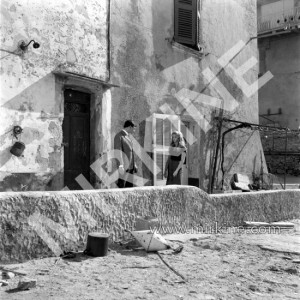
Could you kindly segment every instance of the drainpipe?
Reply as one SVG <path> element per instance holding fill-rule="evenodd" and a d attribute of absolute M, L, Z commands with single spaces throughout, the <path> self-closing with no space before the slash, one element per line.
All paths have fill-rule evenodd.
<path fill-rule="evenodd" d="M 285 135 L 285 148 L 284 163 L 284 191 L 286 188 L 286 167 L 287 151 L 287 130 L 286 128 Z"/>
<path fill-rule="evenodd" d="M 110 61 L 111 57 L 110 48 L 110 33 L 111 25 L 110 27 L 111 17 L 111 1 L 113 0 L 108 0 L 108 6 L 107 23 L 107 63 L 108 75 L 107 80 L 109 83 L 110 79 L 111 66 Z"/>

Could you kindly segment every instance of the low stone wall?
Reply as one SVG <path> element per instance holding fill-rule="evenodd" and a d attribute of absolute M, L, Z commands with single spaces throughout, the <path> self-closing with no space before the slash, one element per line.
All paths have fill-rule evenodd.
<path fill-rule="evenodd" d="M 205 227 L 214 226 L 217 221 L 220 226 L 224 224 L 233 226 L 240 225 L 242 221 L 274 221 L 291 219 L 300 217 L 300 190 L 274 191 L 249 193 L 209 195 L 197 188 L 189 186 L 169 186 L 165 187 L 144 187 L 140 188 L 82 191 L 36 192 L 13 192 L 0 194 L 0 262 L 17 262 L 40 257 L 58 255 L 65 251 L 84 249 L 88 233 L 92 231 L 100 231 L 110 233 L 111 239 L 115 241 L 124 237 L 124 229 L 133 230 L 137 216 L 157 217 L 161 223 L 167 225 L 169 230 L 175 225 L 184 226 L 188 228 L 199 226 Z M 174 231 L 178 230 L 178 226 L 174 226 Z"/>

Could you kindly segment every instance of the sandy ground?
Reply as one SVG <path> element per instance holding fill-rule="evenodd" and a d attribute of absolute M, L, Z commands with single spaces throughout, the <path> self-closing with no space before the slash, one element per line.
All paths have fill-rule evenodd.
<path fill-rule="evenodd" d="M 184 277 L 185 281 L 164 264 L 158 255 L 154 253 L 147 253 L 143 250 L 135 251 L 116 244 L 111 245 L 112 249 L 106 257 L 91 258 L 79 253 L 74 259 L 50 258 L 45 258 L 20 264 L 8 265 L 28 272 L 29 277 L 37 279 L 37 286 L 27 291 L 15 291 L 21 275 L 8 280 L 9 285 L 0 287 L 0 299 L 30 300 L 35 299 L 78 299 L 82 300 L 101 299 L 229 299 L 300 299 L 299 276 L 300 242 L 300 220 L 294 220 L 295 229 L 276 234 L 245 234 L 177 235 L 168 238 L 177 240 L 178 244 L 182 243 L 184 247 L 181 253 L 175 254 L 170 250 L 163 251 L 161 255 L 165 261 Z"/>

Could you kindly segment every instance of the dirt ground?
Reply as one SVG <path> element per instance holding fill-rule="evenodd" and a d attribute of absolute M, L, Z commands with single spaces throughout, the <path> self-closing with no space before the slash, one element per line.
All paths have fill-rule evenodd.
<path fill-rule="evenodd" d="M 30 300 L 35 299 L 78 299 L 82 300 L 103 299 L 231 299 L 300 299 L 299 276 L 300 242 L 300 220 L 293 220 L 295 228 L 291 230 L 286 230 L 279 234 L 249 234 L 243 233 L 223 234 L 174 235 L 167 237 L 184 246 L 182 252 L 175 254 L 170 249 L 161 253 L 162 258 L 181 275 L 176 275 L 171 269 L 167 267 L 156 253 L 147 253 L 143 250 L 135 251 L 112 243 L 108 256 L 95 258 L 89 257 L 79 253 L 74 259 L 64 259 L 55 257 L 29 261 L 25 263 L 4 266 L 12 268 L 17 266 L 19 270 L 27 271 L 29 277 L 37 279 L 36 287 L 26 291 L 16 291 L 20 275 L 8 280 L 9 285 L 0 287 L 0 299 Z"/>

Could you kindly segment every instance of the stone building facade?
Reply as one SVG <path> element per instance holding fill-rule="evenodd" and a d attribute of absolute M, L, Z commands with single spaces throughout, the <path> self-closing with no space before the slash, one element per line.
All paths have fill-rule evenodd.
<path fill-rule="evenodd" d="M 149 163 L 156 168 L 163 165 L 166 157 L 152 149 L 153 145 L 168 141 L 174 123 L 167 121 L 174 118 L 186 137 L 191 134 L 194 141 L 189 143 L 185 182 L 207 190 L 211 180 L 218 131 L 216 117 L 220 115 L 221 106 L 234 99 L 234 107 L 223 110 L 223 116 L 237 120 L 258 123 L 258 111 L 257 92 L 247 94 L 237 83 L 227 67 L 229 63 L 237 69 L 242 67 L 249 59 L 257 58 L 257 42 L 255 38 L 257 30 L 256 9 L 256 0 L 201 0 L 156 0 L 152 1 L 136 0 L 47 1 L 37 0 L 27 2 L 13 0 L 1 2 L 1 54 L 1 109 L 0 180 L 0 191 L 41 190 L 59 190 L 67 186 L 71 189 L 92 188 L 103 188 L 103 181 L 97 170 L 101 167 L 95 163 L 99 157 L 104 157 L 112 148 L 113 137 L 122 127 L 125 119 L 133 119 L 138 124 L 135 139 L 149 156 Z M 231 132 L 227 135 L 224 150 L 226 177 L 227 184 L 234 172 L 250 174 L 266 171 L 259 134 L 245 129 Z M 145 178 L 145 185 L 163 184 L 162 171 L 153 176 L 150 165 L 138 158 L 139 176 Z M 253 64 L 243 77 L 249 85 L 257 80 L 258 64 Z M 25 148 L 21 156 L 14 156 L 10 151 L 16 141 L 24 142 Z M 216 188 L 220 182 L 219 163 L 217 163 Z M 226 52 L 231 57 L 227 64 L 221 64 Z M 12 135 L 17 125 L 23 130 L 19 135 Z M 107 163 L 106 172 L 113 172 L 113 164 Z M 31 39 L 40 44 L 38 48 L 32 47 L 34 42 L 27 46 Z M 235 46 L 242 44 L 241 49 L 233 55 Z M 190 27 L 185 27 L 186 18 Z M 228 123 L 222 130 L 228 129 Z"/>
<path fill-rule="evenodd" d="M 260 62 L 260 75 L 269 70 L 273 75 L 272 80 L 262 87 L 259 91 L 259 105 L 260 123 L 264 125 L 287 128 L 291 130 L 286 134 L 284 130 L 281 132 L 264 132 L 261 136 L 266 159 L 271 173 L 278 174 L 282 174 L 286 173 L 291 175 L 300 176 L 300 87 L 299 83 L 300 77 L 300 1 L 296 0 L 275 1 L 265 0 L 260 0 L 258 3 L 258 42 Z"/>

